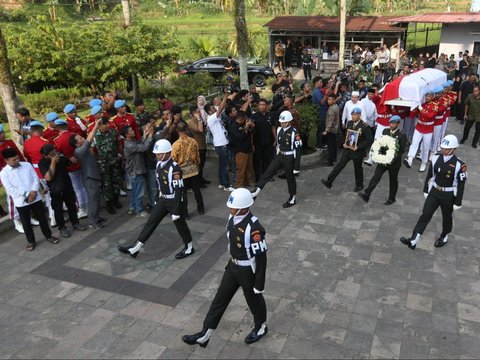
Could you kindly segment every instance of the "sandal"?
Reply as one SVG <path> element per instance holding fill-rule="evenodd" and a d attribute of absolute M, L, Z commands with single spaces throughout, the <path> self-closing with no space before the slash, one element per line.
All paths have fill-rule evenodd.
<path fill-rule="evenodd" d="M 35 248 L 35 244 L 33 243 L 28 243 L 27 247 L 26 245 L 26 250 L 29 251 L 33 251 Z"/>
<path fill-rule="evenodd" d="M 53 244 L 58 244 L 60 240 L 57 238 L 52 236 L 51 238 L 47 239 L 47 241 L 51 242 Z"/>

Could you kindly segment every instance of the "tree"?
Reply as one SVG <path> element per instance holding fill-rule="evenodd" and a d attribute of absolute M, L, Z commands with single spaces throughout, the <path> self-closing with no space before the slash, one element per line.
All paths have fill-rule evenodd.
<path fill-rule="evenodd" d="M 15 90 L 11 72 L 6 43 L 4 38 L 2 29 L 0 27 L 0 92 L 11 130 L 19 130 L 19 123 L 16 118 L 16 114 L 17 102 Z M 20 137 L 13 131 L 12 132 L 12 137 L 17 143 Z"/>
<path fill-rule="evenodd" d="M 245 16 L 245 0 L 234 0 L 234 11 L 235 23 L 237 38 L 237 46 L 239 57 L 240 83 L 241 89 L 248 89 L 247 59 L 249 50 L 249 39 Z"/>

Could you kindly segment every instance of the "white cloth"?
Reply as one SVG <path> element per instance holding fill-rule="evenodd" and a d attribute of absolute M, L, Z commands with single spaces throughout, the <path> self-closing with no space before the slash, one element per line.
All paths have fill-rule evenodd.
<path fill-rule="evenodd" d="M 442 132 L 443 124 L 441 125 L 434 126 L 433 138 L 432 139 L 430 149 L 432 152 L 436 152 L 440 149 L 440 145 L 442 137 Z"/>
<path fill-rule="evenodd" d="M 366 117 L 366 115 L 364 105 L 361 101 L 357 101 L 357 103 L 353 103 L 352 100 L 350 100 L 346 102 L 342 116 L 342 124 L 345 126 L 348 121 L 352 120 L 351 112 L 355 107 L 359 107 L 361 110 L 361 119 L 365 121 Z"/>
<path fill-rule="evenodd" d="M 227 132 L 221 122 L 221 119 L 216 116 L 216 113 L 213 114 L 208 116 L 207 121 L 208 127 L 213 137 L 213 144 L 215 147 L 228 145 L 229 142 L 227 138 Z"/>
<path fill-rule="evenodd" d="M 372 127 L 375 125 L 375 121 L 378 117 L 376 105 L 367 97 L 366 97 L 359 101 L 363 104 L 365 111 L 365 119 L 363 119 L 367 124 L 368 126 Z"/>
<path fill-rule="evenodd" d="M 377 124 L 376 131 L 375 130 L 374 140 L 376 140 L 382 136 L 383 132 L 383 130 L 389 128 L 380 124 Z"/>
<path fill-rule="evenodd" d="M 421 155 L 421 159 L 422 163 L 427 163 L 429 154 L 432 137 L 432 133 L 423 134 L 416 130 L 415 131 L 412 139 L 412 143 L 409 149 L 408 156 L 410 158 L 414 158 L 416 154 L 421 142 L 422 142 Z"/>
<path fill-rule="evenodd" d="M 26 199 L 31 191 L 36 191 L 37 193 L 36 197 L 32 203 L 35 202 L 40 201 L 42 198 L 38 190 L 40 185 L 39 179 L 32 165 L 27 162 L 20 162 L 19 166 L 13 169 L 10 165 L 6 165 L 0 173 L 1 182 L 4 186 L 7 193 L 12 197 L 15 207 L 23 207 L 29 205 Z"/>
<path fill-rule="evenodd" d="M 399 98 L 411 101 L 410 109 L 413 109 L 420 106 L 424 101 L 425 94 L 429 91 L 444 84 L 447 80 L 447 76 L 445 72 L 435 69 L 428 68 L 413 73 L 407 76 L 403 77 L 399 85 L 398 92 Z"/>

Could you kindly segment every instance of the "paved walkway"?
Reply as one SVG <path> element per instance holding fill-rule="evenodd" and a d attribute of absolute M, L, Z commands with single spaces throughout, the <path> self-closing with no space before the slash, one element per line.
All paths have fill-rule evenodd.
<path fill-rule="evenodd" d="M 270 333 L 258 343 L 248 346 L 242 342 L 253 324 L 241 292 L 237 294 L 206 349 L 181 343 L 181 335 L 198 331 L 221 278 L 227 259 L 224 229 L 227 213 L 225 205 L 227 194 L 212 184 L 204 193 L 207 214 L 203 216 L 196 215 L 192 193 L 190 204 L 193 217 L 189 222 L 197 246 L 195 255 L 179 262 L 173 256 L 182 246 L 170 219 L 161 224 L 136 260 L 119 254 L 115 246 L 132 242 L 145 220 L 128 216 L 125 209 L 109 221 L 105 229 L 80 233 L 55 245 L 42 241 L 34 252 L 26 253 L 24 237 L 12 231 L 0 233 L 0 358 L 356 358 L 474 358 L 480 355 L 480 290 L 478 224 L 476 220 L 480 212 L 479 151 L 465 144 L 457 152 L 469 165 L 468 179 L 463 207 L 455 216 L 454 231 L 446 248 L 436 249 L 432 245 L 439 233 L 442 217 L 437 213 L 415 252 L 398 242 L 400 236 L 410 234 L 423 203 L 422 188 L 424 174 L 417 173 L 418 163 L 411 169 L 401 168 L 398 202 L 389 208 L 382 204 L 386 200 L 387 178 L 383 180 L 366 205 L 353 192 L 353 166 L 349 165 L 328 192 L 319 182 L 330 169 L 318 167 L 303 170 L 298 182 L 298 206 L 284 210 L 281 205 L 286 199 L 286 183 L 278 179 L 266 187 L 252 209 L 268 232 L 269 258 L 266 289 Z M 375 168 L 365 168 L 366 185 Z M 210 165 L 207 177 L 214 179 L 214 166 Z M 455 134 L 460 132 L 459 123 L 450 126 Z"/>

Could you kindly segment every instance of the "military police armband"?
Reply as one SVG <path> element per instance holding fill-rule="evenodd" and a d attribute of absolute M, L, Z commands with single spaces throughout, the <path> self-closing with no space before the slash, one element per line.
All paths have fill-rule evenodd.
<path fill-rule="evenodd" d="M 267 246 L 266 241 L 260 230 L 254 230 L 251 234 L 251 239 L 253 240 L 251 243 L 251 248 L 253 255 L 258 255 L 263 253 L 267 251 Z"/>
<path fill-rule="evenodd" d="M 463 163 L 460 169 L 459 176 L 460 181 L 465 181 L 467 177 L 467 165 Z"/>
<path fill-rule="evenodd" d="M 172 183 L 173 187 L 178 188 L 184 187 L 184 183 L 179 172 L 174 172 L 173 175 Z"/>
<path fill-rule="evenodd" d="M 298 133 L 295 137 L 295 139 L 294 143 L 296 148 L 297 148 L 302 146 L 302 142 L 301 137 Z"/>

